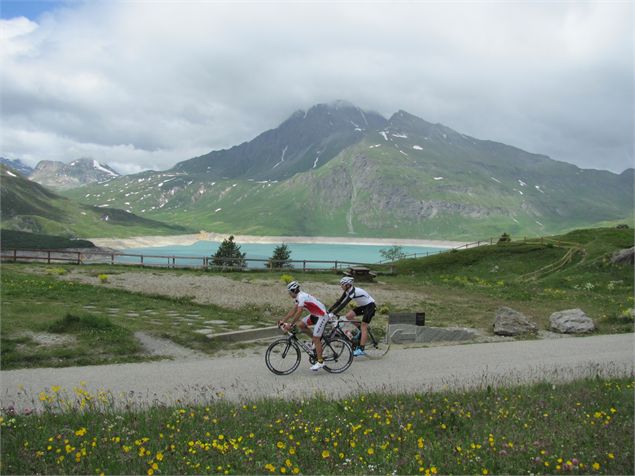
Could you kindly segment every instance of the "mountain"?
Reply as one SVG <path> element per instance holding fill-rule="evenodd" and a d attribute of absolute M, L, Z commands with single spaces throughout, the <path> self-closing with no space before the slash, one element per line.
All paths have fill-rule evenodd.
<path fill-rule="evenodd" d="M 29 176 L 33 172 L 33 168 L 25 164 L 19 159 L 12 160 L 6 158 L 0 157 L 0 163 L 16 171 L 25 176 Z"/>
<path fill-rule="evenodd" d="M 468 240 L 496 236 L 504 231 L 518 237 L 559 233 L 576 228 L 633 221 L 633 169 L 618 175 L 607 171 L 587 170 L 504 144 L 467 136 L 441 124 L 434 124 L 401 110 L 387 120 L 377 113 L 364 111 L 348 103 L 340 101 L 297 112 L 279 126 L 237 146 L 181 162 L 170 170 L 120 177 L 102 185 L 95 184 L 65 192 L 66 196 L 94 205 L 109 205 L 165 222 L 223 233 L 266 235 L 303 235 L 431 238 Z"/>
<path fill-rule="evenodd" d="M 55 235 L 68 237 L 87 236 L 130 236 L 154 234 L 180 234 L 192 231 L 177 225 L 167 225 L 158 221 L 137 216 L 112 207 L 98 207 L 82 204 L 59 195 L 11 170 L 4 165 L 0 165 L 0 211 L 1 225 L 3 229 Z"/>
<path fill-rule="evenodd" d="M 367 132 L 384 127 L 386 120 L 380 115 L 374 112 L 366 112 L 343 100 L 330 104 L 319 104 L 306 111 L 297 111 L 277 128 L 263 133 L 252 140 L 226 150 L 216 151 L 177 164 L 171 171 L 178 174 L 205 174 L 220 178 L 236 178 L 260 180 L 281 180 L 289 178 L 295 174 L 322 166 L 332 159 L 344 149 L 358 142 Z"/>
<path fill-rule="evenodd" d="M 105 182 L 121 175 L 108 166 L 100 163 L 92 159 L 84 158 L 73 161 L 67 164 L 62 162 L 52 161 L 40 161 L 31 175 L 30 179 L 40 184 L 54 189 L 61 190 L 78 187 L 88 184 Z"/>

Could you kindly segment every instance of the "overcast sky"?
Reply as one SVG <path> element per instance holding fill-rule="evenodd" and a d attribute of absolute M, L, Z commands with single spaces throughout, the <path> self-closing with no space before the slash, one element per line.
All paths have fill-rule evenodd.
<path fill-rule="evenodd" d="M 525 1 L 456 2 L 298 1 L 95 1 L 39 2 L 2 0 L 0 51 L 1 136 L 0 155 L 34 165 L 41 160 L 69 161 L 82 157 L 92 157 L 126 174 L 148 169 L 165 170 L 180 161 L 247 141 L 279 124 L 295 111 L 340 98 L 388 117 L 401 108 L 430 122 L 438 122 L 474 137 L 502 142 L 580 166 L 620 172 L 633 165 L 633 2 Z"/>

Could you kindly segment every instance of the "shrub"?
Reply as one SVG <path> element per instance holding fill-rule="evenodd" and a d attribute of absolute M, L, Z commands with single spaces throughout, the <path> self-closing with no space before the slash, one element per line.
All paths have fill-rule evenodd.
<path fill-rule="evenodd" d="M 386 260 L 395 261 L 399 260 L 405 257 L 407 255 L 403 252 L 403 248 L 396 245 L 386 249 L 382 249 L 379 251 L 381 256 Z"/>
<path fill-rule="evenodd" d="M 507 233 L 503 233 L 498 240 L 497 244 L 508 243 L 512 241 L 510 235 Z"/>
<path fill-rule="evenodd" d="M 116 327 L 108 318 L 90 315 L 82 317 L 67 313 L 65 317 L 54 322 L 49 327 L 49 331 L 55 333 L 91 331 L 111 331 Z"/>
<path fill-rule="evenodd" d="M 65 275 L 67 272 L 67 270 L 63 268 L 50 268 L 48 271 L 49 274 L 60 275 L 58 276 Z"/>
<path fill-rule="evenodd" d="M 288 284 L 295 279 L 290 275 L 288 274 L 284 274 L 282 275 L 281 275 L 280 279 L 284 284 Z"/>

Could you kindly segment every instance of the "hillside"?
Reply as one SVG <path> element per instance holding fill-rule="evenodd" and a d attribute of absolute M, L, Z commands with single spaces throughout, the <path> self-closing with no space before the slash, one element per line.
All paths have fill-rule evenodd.
<path fill-rule="evenodd" d="M 97 207 L 78 203 L 68 198 L 62 197 L 40 185 L 30 181 L 0 164 L 0 189 L 1 225 L 3 229 L 67 237 L 88 236 L 134 236 L 148 234 L 174 234 L 187 233 L 189 229 L 176 225 L 167 225 L 158 221 L 140 217 L 112 207 Z"/>
<path fill-rule="evenodd" d="M 434 238 L 466 240 L 495 236 L 503 232 L 531 236 L 559 233 L 576 228 L 624 222 L 633 225 L 633 168 L 619 175 L 607 171 L 587 170 L 504 144 L 469 137 L 440 124 L 433 124 L 401 110 L 388 119 L 343 102 L 330 105 L 318 105 L 306 112 L 297 112 L 277 128 L 238 146 L 179 163 L 173 169 L 162 172 L 147 172 L 69 191 L 64 194 L 91 205 L 109 205 L 165 222 L 217 232 L 263 235 L 302 235 Z"/>

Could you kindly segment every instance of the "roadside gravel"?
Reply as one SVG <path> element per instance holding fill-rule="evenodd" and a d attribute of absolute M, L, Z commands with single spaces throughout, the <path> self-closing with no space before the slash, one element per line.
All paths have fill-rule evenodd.
<path fill-rule="evenodd" d="M 247 306 L 269 306 L 279 309 L 288 309 L 292 303 L 282 282 L 268 279 L 252 279 L 235 280 L 220 276 L 190 275 L 162 271 L 158 273 L 132 271 L 108 275 L 108 282 L 102 285 L 98 278 L 78 268 L 59 278 L 93 285 L 108 286 L 146 294 L 157 294 L 175 297 L 192 297 L 194 302 L 201 304 L 213 304 L 228 308 L 237 309 Z M 380 305 L 389 303 L 393 306 L 411 306 L 427 298 L 424 293 L 403 291 L 384 284 L 380 286 L 374 283 L 365 283 L 361 285 L 372 294 Z M 331 285 L 320 282 L 305 281 L 301 283 L 304 289 L 328 305 L 336 300 L 342 293 L 335 276 Z"/>

